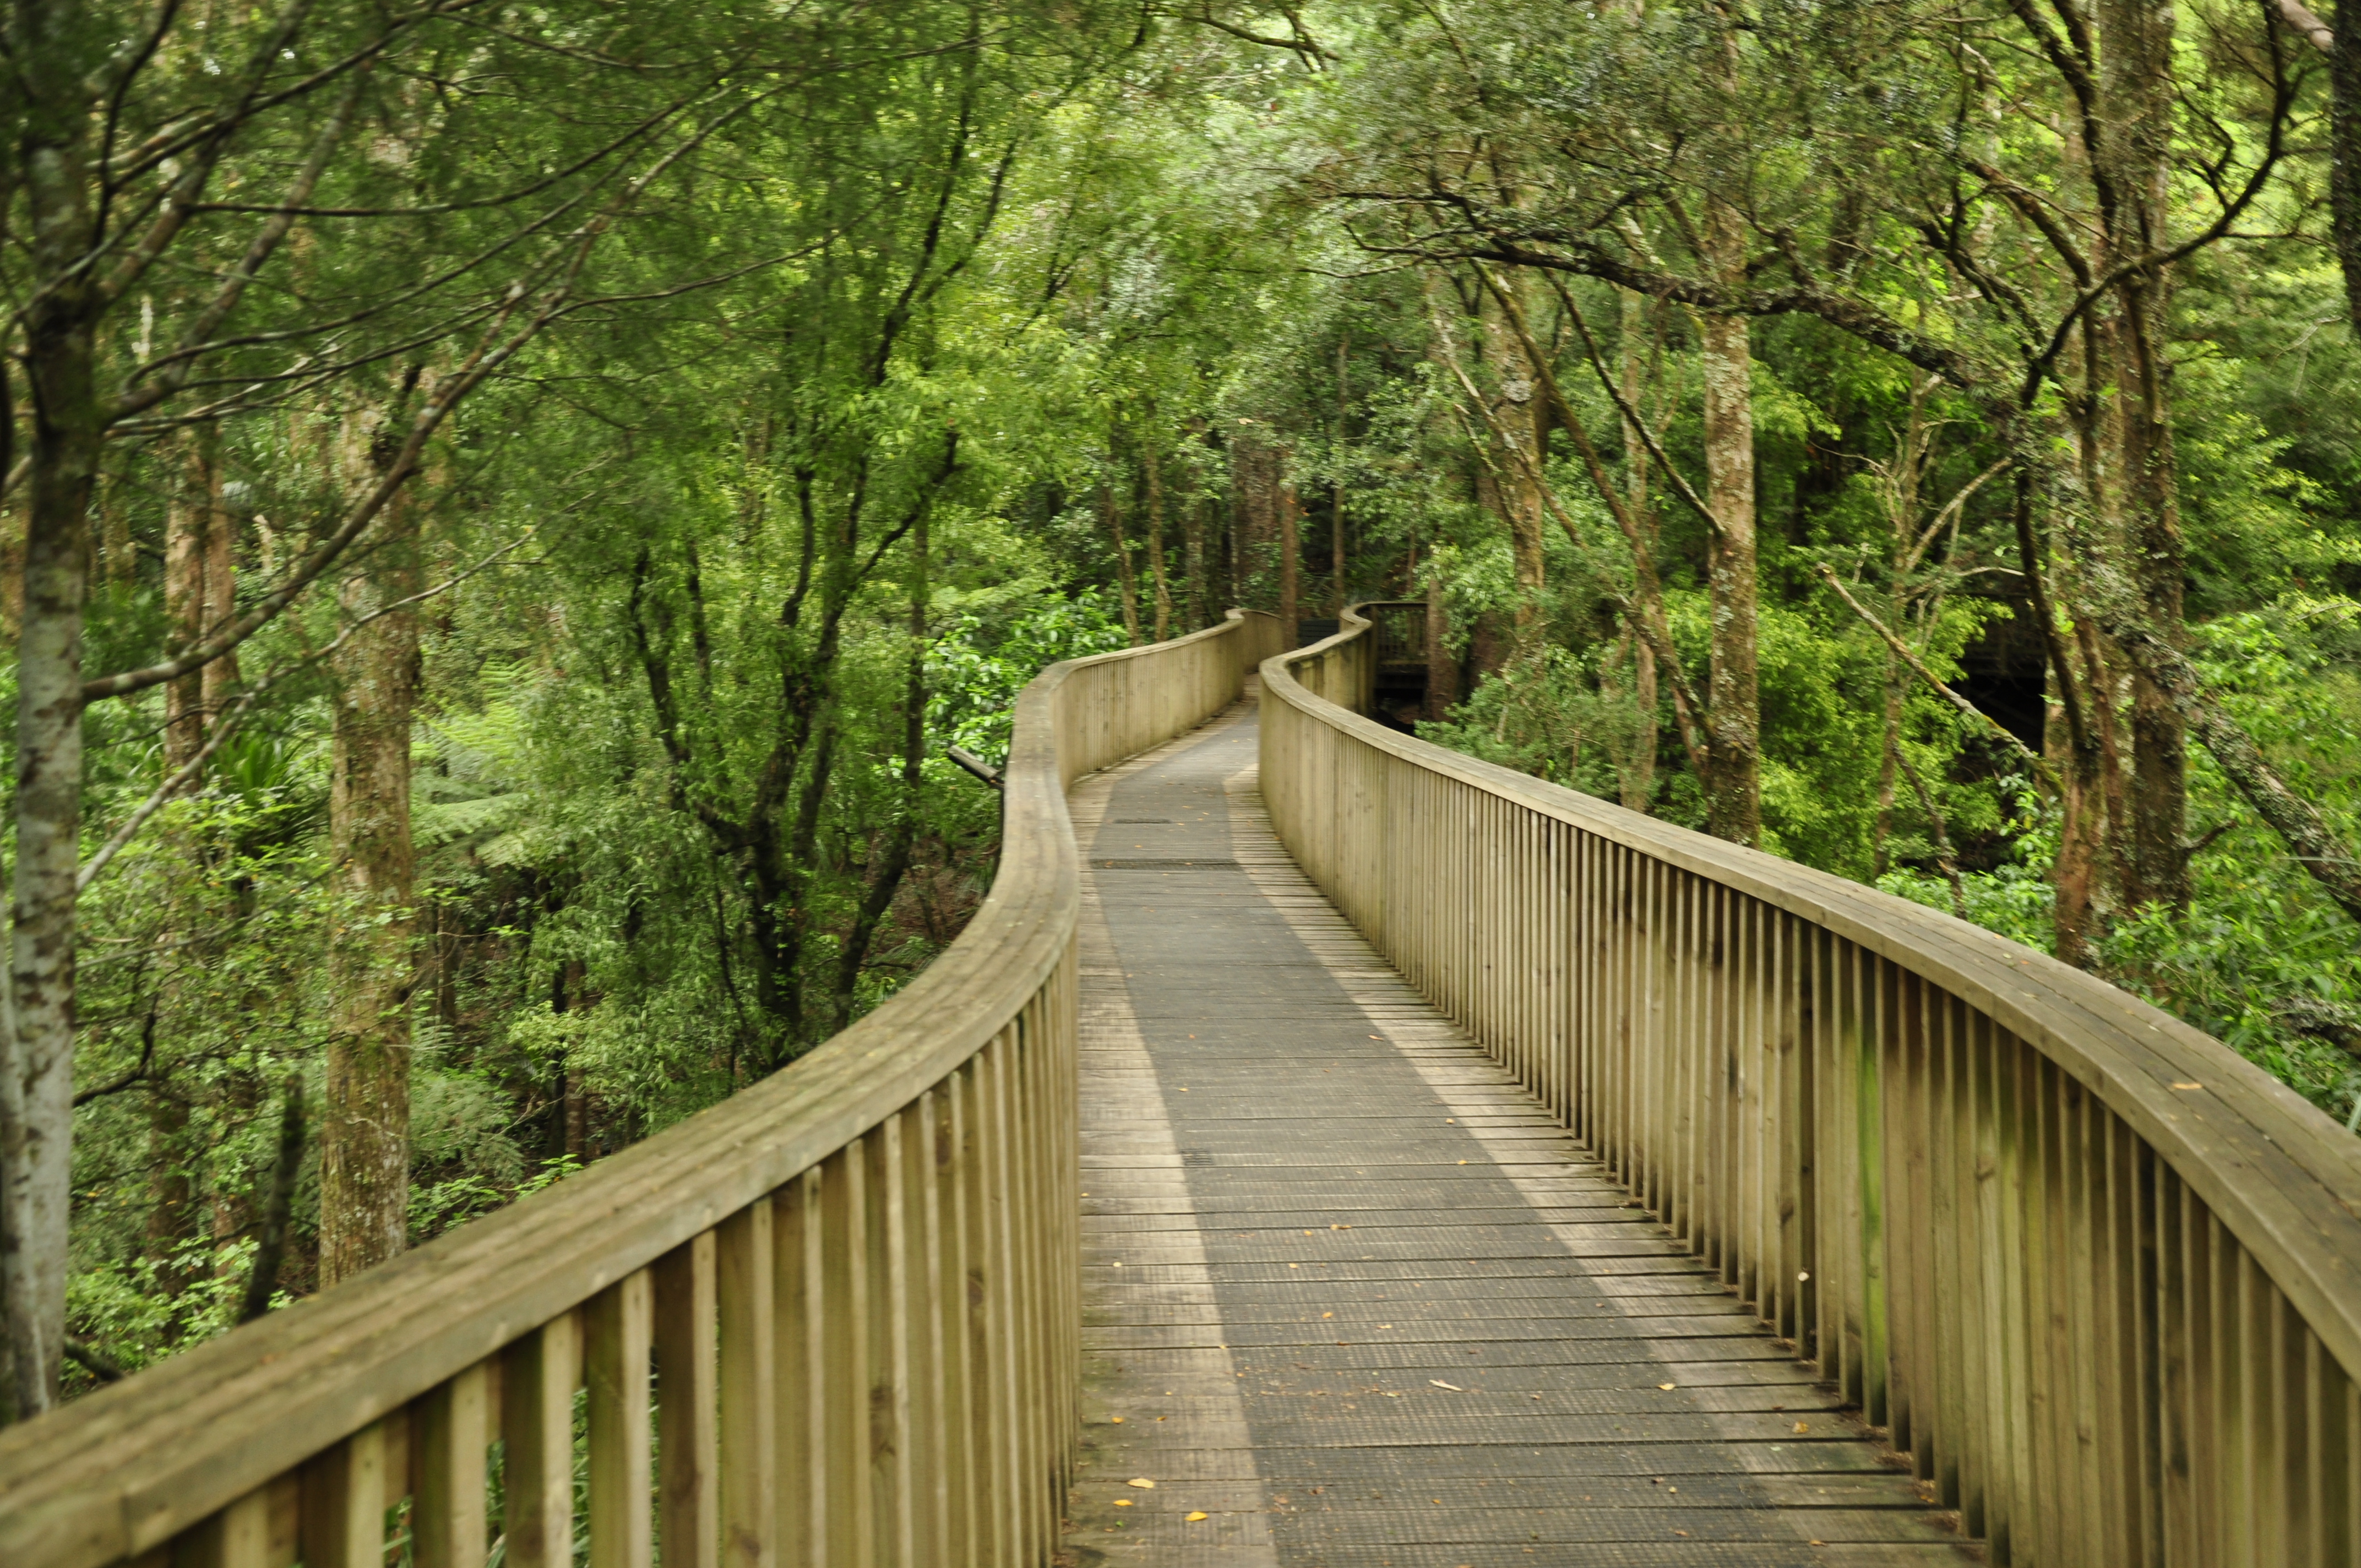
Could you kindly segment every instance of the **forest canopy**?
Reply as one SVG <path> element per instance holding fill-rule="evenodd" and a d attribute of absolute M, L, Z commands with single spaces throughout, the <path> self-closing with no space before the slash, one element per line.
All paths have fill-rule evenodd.
<path fill-rule="evenodd" d="M 991 881 L 999 803 L 950 752 L 1003 761 L 1014 694 L 1047 663 L 1188 633 L 1249 605 L 1315 631 L 1360 599 L 1422 605 L 1425 697 L 1382 717 L 1429 740 L 1948 910 L 2154 999 L 2361 1127 L 2361 44 L 2292 0 L 1345 0 L 1322 5 L 1023 3 L 20 0 L 5 20 L 0 535 L 9 696 L 10 965 L 0 1024 L 0 1411 L 23 1416 L 345 1278 L 778 1071 L 895 991 L 956 937 Z"/>

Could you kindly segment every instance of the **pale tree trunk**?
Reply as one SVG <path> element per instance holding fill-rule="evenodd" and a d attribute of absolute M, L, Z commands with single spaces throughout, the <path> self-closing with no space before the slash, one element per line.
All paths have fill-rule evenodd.
<path fill-rule="evenodd" d="M 1761 822 L 1757 650 L 1757 592 L 1752 426 L 1751 414 L 1749 329 L 1742 317 L 1708 316 L 1704 319 L 1705 439 L 1708 507 L 1717 522 L 1710 544 L 1708 580 L 1712 622 L 1707 730 L 1711 774 L 1708 782 L 1708 825 L 1717 836 L 1751 845 L 1759 839 Z M 1735 227 L 1735 215 L 1718 208 L 1714 226 L 1727 231 Z"/>
<path fill-rule="evenodd" d="M 1457 669 L 1448 652 L 1448 620 L 1439 554 L 1430 549 L 1425 593 L 1424 646 L 1427 674 L 1423 718 L 1431 721 L 1443 719 L 1456 700 Z"/>
<path fill-rule="evenodd" d="M 1707 723 L 1709 772 L 1707 786 L 1709 829 L 1718 836 L 1749 845 L 1758 841 L 1761 828 L 1754 464 L 1749 324 L 1742 316 L 1706 315 L 1702 326 L 1707 505 L 1715 520 L 1708 563 L 1711 632 Z M 1707 269 L 1718 282 L 1733 288 L 1743 284 L 1748 236 L 1742 214 L 1719 195 L 1708 197 L 1702 235 Z M 1714 83 L 1733 104 L 1739 100 L 1738 38 L 1733 20 L 1725 14 Z M 1730 137 L 1731 163 L 1735 164 L 1737 137 Z"/>
<path fill-rule="evenodd" d="M 1883 712 L 1882 761 L 1876 795 L 1872 848 L 1872 877 L 1881 879 L 1889 868 L 1889 845 L 1896 788 L 1896 765 L 1905 698 L 1902 666 L 1890 649 L 1886 654 Z"/>
<path fill-rule="evenodd" d="M 2185 550 L 2179 521 L 2165 334 L 2169 313 L 2169 276 L 2161 272 L 2127 278 L 2119 287 L 2113 373 L 2120 411 L 2110 427 L 2121 444 L 2115 467 L 2123 490 L 2125 532 L 2144 612 L 2156 633 L 2177 642 L 2182 637 Z M 2109 108 L 2101 160 L 2106 167 L 2114 208 L 2108 229 L 2116 262 L 2155 251 L 2166 244 L 2171 165 L 2173 7 L 2169 0 L 2099 0 L 2098 13 L 2103 42 L 2102 88 Z M 2134 667 L 2131 696 L 2132 766 L 2127 903 L 2186 905 L 2189 890 L 2184 837 L 2187 796 L 2187 725 L 2164 690 L 2142 669 Z"/>
<path fill-rule="evenodd" d="M 1641 721 L 1634 735 L 1632 750 L 1620 778 L 1621 801 L 1627 808 L 1644 814 L 1652 812 L 1653 785 L 1658 752 L 1657 707 L 1659 697 L 1656 663 L 1653 649 L 1645 638 L 1635 636 L 1634 701 Z"/>
<path fill-rule="evenodd" d="M 2330 55 L 2332 105 L 2330 127 L 2333 236 L 2344 276 L 2348 322 L 2353 332 L 2361 335 L 2361 0 L 2336 0 Z"/>
<path fill-rule="evenodd" d="M 1490 422 L 1504 434 L 1502 440 L 1523 445 L 1523 453 L 1502 453 L 1485 497 L 1509 530 L 1517 597 L 1512 618 L 1519 652 L 1522 653 L 1536 634 L 1543 580 L 1543 513 L 1541 482 L 1551 418 L 1544 401 L 1534 394 L 1541 373 L 1508 325 L 1501 306 L 1487 293 L 1480 305 L 1480 342 L 1496 382 L 1490 400 Z M 1506 287 L 1521 290 L 1521 280 L 1511 278 Z"/>
<path fill-rule="evenodd" d="M 63 1353 L 69 1239 L 76 902 L 82 752 L 82 625 L 91 545 L 88 520 L 104 424 L 95 379 L 94 322 L 103 305 L 92 269 L 76 265 L 91 241 L 86 108 L 70 40 L 74 8 L 32 5 L 20 9 L 13 37 L 21 130 L 16 173 L 27 195 L 31 276 L 45 281 L 26 308 L 20 336 L 31 405 L 16 767 L 16 847 L 7 1016 L 0 1019 L 0 1297 L 9 1354 L 6 1415 L 24 1420 L 52 1407 L 58 1396 Z"/>
<path fill-rule="evenodd" d="M 171 480 L 167 513 L 164 565 L 164 604 L 169 644 L 176 651 L 196 645 L 208 621 L 205 582 L 211 511 L 212 467 L 203 429 L 189 431 L 182 439 L 184 453 L 178 475 Z M 169 777 L 192 760 L 202 749 L 207 719 L 204 698 L 204 674 L 201 669 L 170 682 L 166 688 L 165 772 Z M 192 777 L 188 787 L 192 794 L 200 785 Z"/>
<path fill-rule="evenodd" d="M 196 645 L 210 620 L 206 587 L 209 534 L 217 483 L 208 426 L 187 432 L 169 478 L 163 584 L 168 641 L 175 651 Z M 167 1296 L 177 1296 L 189 1281 L 178 1255 L 195 1234 L 195 1195 L 188 1168 L 189 1106 L 162 1071 L 149 1087 L 148 1213 L 146 1229 L 147 1253 L 157 1268 L 157 1284 Z M 167 684 L 163 769 L 169 777 L 191 762 L 201 751 L 208 721 L 204 672 L 200 670 Z M 168 980 L 165 1011 L 176 1012 L 180 988 Z M 193 794 L 202 783 L 192 776 L 187 787 Z"/>
<path fill-rule="evenodd" d="M 1292 482 L 1281 477 L 1278 483 L 1276 510 L 1279 532 L 1279 614 L 1288 648 L 1297 646 L 1299 616 L 1300 513 L 1296 493 Z M 1280 455 L 1278 466 L 1283 473 L 1284 455 Z"/>
<path fill-rule="evenodd" d="M 1115 553 L 1121 610 L 1129 646 L 1137 647 L 1142 641 L 1137 577 L 1120 507 L 1111 478 L 1101 485 L 1100 506 L 1104 521 L 1109 532 Z"/>
<path fill-rule="evenodd" d="M 420 659 L 416 610 L 392 609 L 357 632 L 336 660 L 330 810 L 334 887 L 342 906 L 331 955 L 337 1013 L 327 1052 L 322 1138 L 320 1277 L 324 1288 L 395 1255 L 406 1247 L 410 1150 L 411 995 L 418 972 L 413 905 L 414 861 L 411 830 L 411 740 Z M 385 513 L 381 546 L 366 569 L 346 579 L 341 598 L 348 619 L 368 615 L 420 591 L 416 516 L 406 498 L 398 498 Z"/>
<path fill-rule="evenodd" d="M 1349 410 L 1349 337 L 1340 337 L 1337 352 L 1337 416 L 1333 457 L 1334 470 L 1332 482 L 1332 594 L 1334 614 L 1341 618 L 1347 598 L 1345 488 L 1344 465 L 1346 426 Z"/>
<path fill-rule="evenodd" d="M 224 488 L 218 447 L 207 425 L 203 448 L 205 459 L 205 532 L 203 548 L 203 623 L 209 628 L 227 624 L 236 614 L 236 521 L 224 503 Z M 202 672 L 202 696 L 208 729 L 225 709 L 230 696 L 241 681 L 238 654 L 232 649 L 206 663 Z"/>
<path fill-rule="evenodd" d="M 1210 498 L 1192 498 L 1183 508 L 1184 565 L 1186 575 L 1186 599 L 1187 629 L 1191 631 L 1202 629 L 1207 623 L 1206 511 L 1212 504 Z"/>
<path fill-rule="evenodd" d="M 1160 642 L 1170 638 L 1172 607 L 1165 554 L 1165 502 L 1157 438 L 1152 423 L 1141 446 L 1146 485 L 1148 517 L 1148 547 L 1153 583 L 1154 641 Z"/>
<path fill-rule="evenodd" d="M 1652 641 L 1635 632 L 1635 701 L 1642 721 L 1634 739 L 1634 750 L 1621 780 L 1622 803 L 1629 808 L 1645 813 L 1651 809 L 1659 741 L 1657 716 L 1658 691 L 1655 654 Z M 1642 295 L 1620 290 L 1620 373 L 1624 406 L 1639 411 L 1643 370 L 1642 346 L 1645 333 L 1646 304 Z M 1627 477 L 1627 511 L 1636 529 L 1653 542 L 1654 524 L 1650 499 L 1650 454 L 1645 434 L 1630 418 L 1621 420 Z"/>

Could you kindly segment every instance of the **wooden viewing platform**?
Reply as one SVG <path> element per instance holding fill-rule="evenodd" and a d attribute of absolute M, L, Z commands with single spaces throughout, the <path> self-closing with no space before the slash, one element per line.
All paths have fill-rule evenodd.
<path fill-rule="evenodd" d="M 1273 834 L 1256 789 L 1257 729 L 1252 704 L 1076 789 L 1071 805 L 1087 870 L 1081 939 L 1084 1447 L 1065 1541 L 1072 1563 L 1447 1568 L 1463 1563 L 1784 1564 L 1961 1562 L 1954 1521 L 1705 1266 L 1600 1172 L 1540 1104 L 1388 967 L 1302 876 Z"/>

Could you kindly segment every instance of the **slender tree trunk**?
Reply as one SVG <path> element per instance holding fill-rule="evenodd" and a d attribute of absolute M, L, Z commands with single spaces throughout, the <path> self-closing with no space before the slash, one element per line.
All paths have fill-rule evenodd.
<path fill-rule="evenodd" d="M 212 426 L 201 427 L 201 451 L 203 459 L 205 533 L 203 550 L 203 623 L 209 627 L 224 625 L 236 614 L 236 521 L 225 504 L 218 441 Z M 232 693 L 242 683 L 238 656 L 235 649 L 208 663 L 203 669 L 201 695 L 208 729 L 225 707 Z"/>
<path fill-rule="evenodd" d="M 2180 523 L 2169 408 L 2169 362 L 2164 343 L 2169 300 L 2169 274 L 2127 277 L 2119 287 L 2114 367 L 2125 530 L 2147 622 L 2167 638 L 2182 636 L 2185 553 Z M 2103 39 L 2102 85 L 2110 107 L 2104 151 L 2116 207 L 2109 233 L 2116 259 L 2149 253 L 2166 245 L 2171 170 L 2173 7 L 2169 0 L 2099 0 L 2098 11 Z M 2132 751 L 2127 903 L 2185 906 L 2189 897 L 2186 849 L 2187 724 L 2172 701 L 2144 668 L 2134 665 L 2131 698 Z"/>
<path fill-rule="evenodd" d="M 1645 813 L 1651 810 L 1659 745 L 1657 667 L 1653 643 L 1635 628 L 1635 702 L 1642 718 L 1621 792 L 1626 807 Z M 1620 315 L 1619 338 L 1620 375 L 1625 406 L 1639 411 L 1643 371 L 1642 347 L 1646 327 L 1646 302 L 1640 294 L 1618 290 Z M 1627 479 L 1626 510 L 1635 529 L 1653 543 L 1655 523 L 1650 499 L 1650 454 L 1644 433 L 1629 418 L 1621 419 Z"/>
<path fill-rule="evenodd" d="M 1152 574 L 1155 642 L 1170 639 L 1172 606 L 1165 551 L 1165 502 L 1157 435 L 1151 421 L 1141 448 L 1147 496 L 1148 525 L 1148 550 Z"/>
<path fill-rule="evenodd" d="M 1634 633 L 1634 704 L 1641 719 L 1633 738 L 1631 753 L 1622 773 L 1620 793 L 1623 806 L 1642 814 L 1652 813 L 1653 784 L 1658 757 L 1658 676 L 1654 652 L 1648 640 Z"/>
<path fill-rule="evenodd" d="M 1337 352 L 1337 419 L 1334 444 L 1332 493 L 1332 595 L 1334 615 L 1341 617 L 1347 599 L 1347 566 L 1345 457 L 1349 402 L 1349 336 L 1340 337 Z"/>
<path fill-rule="evenodd" d="M 195 1235 L 195 1196 L 190 1174 L 189 1105 L 168 1080 L 160 1079 L 148 1086 L 148 1118 L 149 1207 L 145 1229 L 146 1252 L 154 1267 L 158 1290 L 168 1298 L 177 1298 L 189 1280 L 181 1255 L 182 1247 Z"/>
<path fill-rule="evenodd" d="M 1712 628 L 1706 722 L 1709 773 L 1707 784 L 1708 827 L 1715 835 L 1749 845 L 1758 842 L 1761 826 L 1754 462 L 1749 324 L 1744 317 L 1708 315 L 1703 318 L 1704 444 L 1708 481 L 1707 502 L 1716 522 L 1708 546 L 1708 583 Z M 1727 286 L 1743 284 L 1748 231 L 1742 214 L 1722 195 L 1713 194 L 1706 202 L 1702 238 L 1708 272 Z M 1733 106 L 1741 101 L 1737 22 L 1725 6 L 1720 21 L 1720 47 L 1712 57 L 1714 86 Z M 1725 127 L 1725 179 L 1739 179 L 1743 136 L 1737 126 Z"/>
<path fill-rule="evenodd" d="M 195 645 L 208 622 L 206 586 L 212 482 L 210 455 L 203 429 L 188 431 L 181 439 L 182 460 L 169 484 L 164 564 L 164 607 L 170 643 L 176 651 Z M 201 669 L 167 685 L 163 765 L 168 775 L 180 770 L 202 750 L 207 720 L 204 698 L 204 672 Z M 192 779 L 191 792 L 200 786 Z"/>
<path fill-rule="evenodd" d="M 1543 580 L 1543 505 L 1540 488 L 1552 415 L 1536 389 L 1542 374 L 1509 324 L 1502 305 L 1488 292 L 1479 302 L 1477 337 L 1496 385 L 1488 399 L 1497 445 L 1523 445 L 1522 453 L 1502 452 L 1494 463 L 1495 476 L 1478 476 L 1481 496 L 1508 529 L 1517 595 L 1512 619 L 1518 650 L 1521 653 L 1536 634 Z M 1506 287 L 1521 291 L 1521 281 L 1511 277 Z"/>
<path fill-rule="evenodd" d="M 1137 577 L 1119 503 L 1111 479 L 1102 484 L 1100 494 L 1101 511 L 1115 551 L 1121 610 L 1129 647 L 1142 644 Z"/>
<path fill-rule="evenodd" d="M 1192 631 L 1203 629 L 1208 624 L 1207 599 L 1206 513 L 1213 504 L 1209 497 L 1193 497 L 1183 506 L 1184 563 L 1186 576 L 1186 597 L 1187 630 Z"/>
<path fill-rule="evenodd" d="M 330 801 L 334 883 L 343 907 L 332 950 L 337 1012 L 327 1054 L 322 1126 L 321 1279 L 324 1288 L 383 1261 L 406 1247 L 410 1150 L 411 995 L 417 975 L 411 811 L 411 738 L 418 674 L 418 628 L 415 609 L 392 610 L 357 633 L 337 660 Z M 346 615 L 357 618 L 419 591 L 416 515 L 406 498 L 397 498 L 385 517 L 381 548 L 366 573 L 348 578 L 342 596 Z"/>
<path fill-rule="evenodd" d="M 1741 317 L 1708 316 L 1704 319 L 1705 426 L 1708 507 L 1718 522 L 1709 547 L 1708 580 L 1712 624 L 1707 732 L 1711 772 L 1708 785 L 1708 823 L 1715 835 L 1751 845 L 1760 835 L 1759 701 L 1757 663 L 1757 582 L 1748 323 Z M 1718 208 L 1715 225 L 1727 241 L 1738 241 L 1735 215 Z"/>
<path fill-rule="evenodd" d="M 1279 613 L 1287 646 L 1292 649 L 1298 642 L 1299 603 L 1299 578 L 1301 556 L 1300 510 L 1293 484 L 1282 477 L 1278 484 L 1276 507 L 1279 534 Z"/>
<path fill-rule="evenodd" d="M 1423 718 L 1431 721 L 1444 718 L 1456 700 L 1457 669 L 1448 652 L 1448 619 L 1439 557 L 1430 550 L 1425 591 L 1424 648 L 1427 674 Z"/>
<path fill-rule="evenodd" d="M 0 1020 L 0 1299 L 9 1347 L 8 1416 L 24 1420 L 52 1407 L 58 1396 L 63 1353 L 71 1194 L 71 1085 L 75 1017 L 76 886 L 82 764 L 82 626 L 91 549 L 88 521 L 102 436 L 93 324 L 101 305 L 93 270 L 77 266 L 93 237 L 86 161 L 90 119 L 79 90 L 76 7 L 30 3 L 20 7 L 13 37 L 21 129 L 17 173 L 27 194 L 32 296 L 21 324 L 22 358 L 31 394 L 23 611 L 19 633 L 16 798 L 16 835 L 8 1014 Z"/>
<path fill-rule="evenodd" d="M 1882 757 L 1876 799 L 1872 850 L 1872 878 L 1883 877 L 1889 868 L 1889 845 L 1896 788 L 1896 766 L 1905 694 L 1901 663 L 1889 649 L 1886 656 Z"/>
<path fill-rule="evenodd" d="M 2334 16 L 2334 36 L 2329 62 L 2333 91 L 2330 137 L 2334 244 L 2343 270 L 2349 322 L 2355 333 L 2361 335 L 2361 0 L 2337 0 Z"/>

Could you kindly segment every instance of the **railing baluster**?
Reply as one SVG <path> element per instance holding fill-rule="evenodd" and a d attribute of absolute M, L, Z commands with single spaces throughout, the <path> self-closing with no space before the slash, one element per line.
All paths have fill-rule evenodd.
<path fill-rule="evenodd" d="M 635 1270 L 592 1299 L 585 1310 L 587 1343 L 589 1568 L 653 1568 L 653 1500 L 651 1357 L 653 1332 L 653 1288 L 648 1269 Z"/>
<path fill-rule="evenodd" d="M 385 1550 L 385 1429 L 382 1423 L 374 1423 L 337 1443 L 305 1465 L 302 1478 L 302 1557 L 307 1568 L 383 1568 Z"/>
<path fill-rule="evenodd" d="M 724 1220 L 715 1233 L 717 1271 L 719 1533 L 719 1555 L 723 1568 L 778 1568 L 780 1541 L 777 1508 L 778 1434 L 776 1314 L 775 1200 L 767 1196 Z"/>
<path fill-rule="evenodd" d="M 413 1414 L 412 1554 L 418 1568 L 482 1568 L 488 1547 L 486 1453 L 489 1438 L 487 1367 L 479 1363 L 451 1378 L 416 1402 Z"/>
<path fill-rule="evenodd" d="M 716 1236 L 707 1231 L 659 1259 L 653 1271 L 653 1338 L 656 1364 L 660 1512 L 659 1534 L 664 1568 L 718 1568 L 719 1536 Z"/>
<path fill-rule="evenodd" d="M 826 1568 L 829 1524 L 829 1430 L 830 1416 L 829 1314 L 826 1298 L 824 1196 L 830 1179 L 824 1166 L 809 1168 L 779 1190 L 774 1201 L 775 1423 L 779 1475 L 774 1504 L 779 1534 L 781 1568 Z"/>
<path fill-rule="evenodd" d="M 511 1568 L 573 1568 L 575 1541 L 575 1394 L 581 1382 L 582 1342 L 577 1316 L 569 1311 L 513 1344 L 503 1356 L 501 1427 L 504 1454 L 503 1486 L 507 1563 Z M 357 1558 L 340 1568 L 365 1568 Z M 381 1568 L 372 1560 L 366 1568 Z"/>
<path fill-rule="evenodd" d="M 271 1526 L 271 1499 L 266 1486 L 241 1497 L 188 1532 L 178 1544 L 173 1568 L 277 1568 L 270 1561 Z"/>

